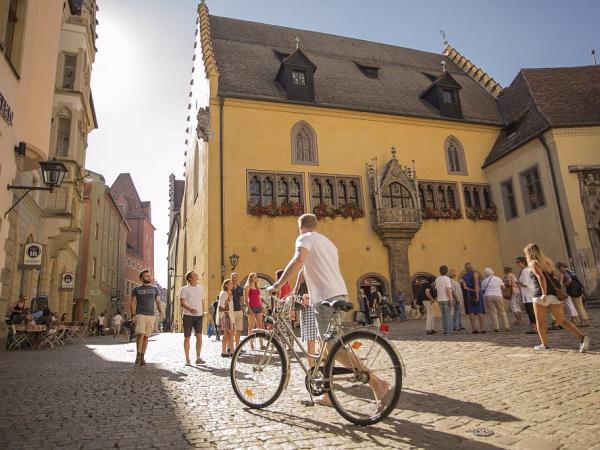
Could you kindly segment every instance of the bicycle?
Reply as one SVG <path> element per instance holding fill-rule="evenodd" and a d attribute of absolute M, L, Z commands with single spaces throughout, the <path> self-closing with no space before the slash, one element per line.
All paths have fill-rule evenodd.
<path fill-rule="evenodd" d="M 240 401 L 250 408 L 257 409 L 265 408 L 275 402 L 288 385 L 290 377 L 290 358 L 284 348 L 284 343 L 305 373 L 305 384 L 310 396 L 310 402 L 302 402 L 308 406 L 314 405 L 313 397 L 328 393 L 333 406 L 342 417 L 356 425 L 365 426 L 372 425 L 386 418 L 394 409 L 400 396 L 404 369 L 400 355 L 396 348 L 381 332 L 364 329 L 344 332 L 341 322 L 342 313 L 353 310 L 353 304 L 342 299 L 322 304 L 333 309 L 333 316 L 321 343 L 328 344 L 327 350 L 315 355 L 309 354 L 292 329 L 289 317 L 292 308 L 304 308 L 298 296 L 291 295 L 281 300 L 271 316 L 264 318 L 272 326 L 272 330 L 256 329 L 240 343 L 233 354 L 230 375 L 233 390 Z M 313 368 L 309 368 L 298 354 L 294 344 L 298 345 L 301 355 L 312 358 L 317 362 Z M 389 390 L 380 398 L 374 393 L 377 387 L 389 386 Z M 260 340 L 264 340 L 264 347 L 258 346 Z"/>
<path fill-rule="evenodd" d="M 411 318 L 416 320 L 421 319 L 426 319 L 427 315 L 426 309 L 423 305 L 419 305 L 414 302 L 410 304 L 410 309 L 409 314 Z"/>

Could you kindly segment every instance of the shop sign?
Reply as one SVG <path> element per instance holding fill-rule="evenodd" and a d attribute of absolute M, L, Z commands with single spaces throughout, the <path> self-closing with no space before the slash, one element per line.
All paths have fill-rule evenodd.
<path fill-rule="evenodd" d="M 61 286 L 63 290 L 74 290 L 75 275 L 69 272 L 67 273 L 62 274 L 61 281 Z"/>
<path fill-rule="evenodd" d="M 42 245 L 38 243 L 30 243 L 25 245 L 24 252 L 24 256 L 23 265 L 26 267 L 36 267 L 41 266 L 42 262 Z"/>

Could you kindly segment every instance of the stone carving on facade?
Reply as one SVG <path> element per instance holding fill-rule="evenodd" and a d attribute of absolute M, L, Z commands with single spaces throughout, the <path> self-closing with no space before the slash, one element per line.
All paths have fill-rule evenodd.
<path fill-rule="evenodd" d="M 411 293 L 411 282 L 408 255 L 408 248 L 412 239 L 421 226 L 422 221 L 417 184 L 416 173 L 414 167 L 402 166 L 396 156 L 396 149 L 392 147 L 392 157 L 385 165 L 380 175 L 376 158 L 366 165 L 369 190 L 369 197 L 371 204 L 371 217 L 372 227 L 381 239 L 388 252 L 391 281 L 393 294 L 401 289 L 406 293 Z"/>
<path fill-rule="evenodd" d="M 197 136 L 207 142 L 208 142 L 210 135 L 210 119 L 209 106 L 204 108 L 200 108 L 198 112 L 197 119 L 198 123 L 197 124 Z"/>

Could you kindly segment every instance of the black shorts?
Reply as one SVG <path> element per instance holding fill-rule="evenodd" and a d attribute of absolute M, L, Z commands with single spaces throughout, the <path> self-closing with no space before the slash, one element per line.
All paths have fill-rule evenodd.
<path fill-rule="evenodd" d="M 196 335 L 201 335 L 203 327 L 203 316 L 195 316 L 183 315 L 183 319 L 184 337 L 190 337 L 192 329 L 193 328 Z"/>

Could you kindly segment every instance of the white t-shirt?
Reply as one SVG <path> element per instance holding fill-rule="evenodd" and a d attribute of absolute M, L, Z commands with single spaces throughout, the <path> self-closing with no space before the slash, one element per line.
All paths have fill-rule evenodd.
<path fill-rule="evenodd" d="M 337 296 L 348 295 L 347 289 L 339 267 L 339 260 L 337 248 L 328 238 L 317 232 L 309 232 L 299 236 L 296 241 L 296 249 L 303 247 L 308 251 L 308 255 L 305 260 L 303 269 L 306 283 L 311 302 L 314 305 Z"/>
<path fill-rule="evenodd" d="M 524 267 L 521 272 L 518 279 L 520 283 L 526 286 L 520 286 L 520 291 L 523 303 L 533 303 L 533 291 L 534 287 L 533 285 L 533 281 L 531 277 L 531 271 L 528 267 Z"/>
<path fill-rule="evenodd" d="M 437 301 L 439 302 L 450 301 L 450 298 L 448 297 L 447 288 L 452 289 L 452 284 L 451 279 L 445 275 L 441 275 L 436 278 L 435 283 L 435 287 L 437 291 Z"/>
<path fill-rule="evenodd" d="M 197 285 L 195 286 L 187 285 L 181 288 L 179 297 L 184 299 L 188 307 L 197 310 L 196 314 L 192 314 L 189 310 L 183 308 L 183 314 L 190 316 L 202 316 L 204 313 L 203 306 L 204 308 L 204 300 L 206 296 L 206 290 L 204 286 Z"/>
<path fill-rule="evenodd" d="M 119 314 L 118 314 L 114 316 L 112 320 L 114 325 L 121 325 L 122 321 L 123 320 L 121 315 Z"/>
<path fill-rule="evenodd" d="M 453 297 L 456 302 L 460 304 L 462 304 L 464 301 L 461 285 L 456 281 L 452 279 L 451 280 L 453 295 Z"/>
<path fill-rule="evenodd" d="M 484 292 L 484 297 L 493 296 L 502 297 L 502 292 L 501 288 L 504 287 L 504 283 L 502 279 L 494 275 L 484 279 L 481 284 L 481 288 Z"/>
<path fill-rule="evenodd" d="M 98 325 L 103 326 L 104 324 L 105 318 L 103 316 L 99 316 L 98 319 Z"/>

